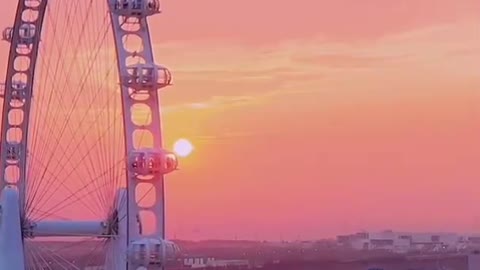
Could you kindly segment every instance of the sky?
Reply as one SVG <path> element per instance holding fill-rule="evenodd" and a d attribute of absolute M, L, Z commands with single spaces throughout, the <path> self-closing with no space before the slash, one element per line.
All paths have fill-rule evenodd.
<path fill-rule="evenodd" d="M 181 170 L 167 177 L 168 218 L 167 229 L 169 236 L 184 239 L 232 238 L 277 240 L 284 239 L 316 239 L 361 230 L 462 231 L 480 231 L 480 214 L 472 206 L 480 203 L 480 173 L 477 162 L 480 158 L 480 25 L 480 2 L 476 0 L 408 0 L 396 1 L 374 0 L 300 0 L 288 2 L 269 0 L 163 0 L 163 13 L 149 20 L 156 60 L 170 68 L 174 75 L 174 85 L 160 94 L 167 146 L 179 138 L 189 139 L 195 147 L 193 154 L 180 160 Z M 9 0 L 0 11 L 0 25 L 10 25 L 16 1 Z M 0 59 L 7 57 L 7 43 L 0 44 Z"/>

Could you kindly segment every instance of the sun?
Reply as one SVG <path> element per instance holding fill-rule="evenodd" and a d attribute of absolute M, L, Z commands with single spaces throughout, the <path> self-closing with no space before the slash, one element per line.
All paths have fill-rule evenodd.
<path fill-rule="evenodd" d="M 192 144 L 189 140 L 181 138 L 182 139 L 178 139 L 174 144 L 173 149 L 176 155 L 177 155 L 180 157 L 186 157 L 190 155 L 193 152 L 194 148 Z"/>

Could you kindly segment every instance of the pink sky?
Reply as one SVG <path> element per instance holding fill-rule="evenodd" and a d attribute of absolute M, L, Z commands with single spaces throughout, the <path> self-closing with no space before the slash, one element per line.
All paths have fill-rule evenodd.
<path fill-rule="evenodd" d="M 163 94 L 167 140 L 169 144 L 179 137 L 190 139 L 196 147 L 194 155 L 181 160 L 183 169 L 168 178 L 168 232 L 181 238 L 247 238 L 274 239 L 317 238 L 360 229 L 443 230 L 478 231 L 480 214 L 472 207 L 480 203 L 479 163 L 480 157 L 480 20 L 478 14 L 480 2 L 475 0 L 413 0 L 395 1 L 373 0 L 299 0 L 286 3 L 270 0 L 204 0 L 200 1 L 164 0 L 164 13 L 150 20 L 157 60 L 170 67 L 175 75 L 175 86 Z M 10 25 L 15 1 L 9 0 L 0 11 L 0 25 Z M 6 56 L 7 44 L 0 44 L 0 59 Z"/>

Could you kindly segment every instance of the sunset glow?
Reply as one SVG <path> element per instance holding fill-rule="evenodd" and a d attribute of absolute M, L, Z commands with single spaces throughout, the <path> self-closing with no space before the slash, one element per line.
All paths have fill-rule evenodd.
<path fill-rule="evenodd" d="M 208 239 L 223 238 L 285 240 L 328 237 L 359 230 L 438 231 L 479 231 L 480 213 L 471 209 L 480 203 L 480 0 L 408 0 L 398 1 L 376 0 L 301 0 L 284 3 L 274 0 L 163 0 L 162 14 L 149 19 L 156 63 L 171 69 L 176 84 L 159 91 L 165 146 L 182 158 L 179 162 L 180 170 L 166 176 L 167 235 L 183 239 Z M 118 97 L 103 114 L 105 119 L 113 119 L 121 107 L 117 79 L 114 67 L 109 77 L 91 76 L 107 86 L 100 92 L 86 83 L 85 89 L 100 95 L 96 100 L 85 95 L 79 101 L 86 109 L 92 102 L 101 109 L 111 95 Z M 87 143 L 80 144 L 85 149 L 96 143 L 91 134 L 101 133 L 89 121 L 66 128 L 52 120 L 38 141 L 38 153 L 47 152 L 42 146 L 43 141 L 63 132 L 79 141 L 85 136 Z M 100 141 L 99 155 L 112 149 L 122 158 L 121 116 L 108 137 Z M 0 9 L 0 26 L 11 26 L 17 1 L 5 0 Z M 93 72 L 115 66 L 113 45 L 104 46 L 100 56 L 110 60 L 92 65 Z M 65 159 L 73 155 L 72 164 L 79 163 L 83 154 L 73 146 L 51 161 L 73 166 Z M 132 121 L 138 126 L 150 125 L 149 107 L 135 108 L 137 115 Z M 151 147 L 153 134 L 139 132 L 134 139 L 140 147 Z M 91 219 L 90 206 L 75 205 L 68 212 Z M 74 95 L 68 95 L 63 102 L 54 100 L 61 117 L 70 111 L 63 104 L 73 103 Z M 74 91 L 66 87 L 55 89 L 53 80 L 38 89 L 44 93 Z M 80 169 L 72 174 L 52 172 L 59 179 L 83 176 L 88 173 Z M 7 62 L 9 43 L 0 42 L 0 63 Z M 63 80 L 73 85 L 83 78 L 73 72 Z M 86 57 L 73 60 L 66 60 L 88 68 Z M 88 162 L 94 165 L 115 161 L 113 157 Z M 74 30 L 60 29 L 59 33 L 80 33 L 81 23 Z M 68 188 L 81 188 L 82 182 L 75 179 Z M 55 206 L 60 199 L 53 198 L 46 204 Z M 72 117 L 82 118 L 85 112 L 77 111 Z M 0 75 L 4 75 L 6 64 L 0 64 Z M 106 120 L 97 126 L 109 126 Z M 93 175 L 103 175 L 99 168 Z M 37 126 L 47 125 L 39 120 Z M 120 173 L 110 172 L 113 178 Z M 51 76 L 47 69 L 43 76 Z"/>

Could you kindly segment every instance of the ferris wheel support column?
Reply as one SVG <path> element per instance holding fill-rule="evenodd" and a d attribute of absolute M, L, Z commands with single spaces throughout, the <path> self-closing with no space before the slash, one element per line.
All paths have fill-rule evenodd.
<path fill-rule="evenodd" d="M 47 0 L 20 0 L 18 3 L 14 26 L 3 31 L 3 39 L 11 43 L 7 68 L 3 99 L 3 108 L 0 153 L 0 190 L 2 190 L 7 186 L 16 186 L 18 190 L 21 216 L 23 217 L 25 202 L 27 151 L 28 128 L 35 69 L 42 28 L 47 4 Z"/>
<path fill-rule="evenodd" d="M 17 189 L 12 186 L 8 186 L 1 190 L 0 195 L 1 212 L 0 221 L 0 269 L 19 270 L 25 270 L 25 260 L 22 236 L 19 202 L 19 194 Z"/>
<path fill-rule="evenodd" d="M 14 26 L 5 29 L 2 34 L 3 40 L 11 42 L 5 82 L 2 95 L 3 99 L 3 109 L 0 140 L 0 210 L 0 269 L 19 270 L 25 270 L 25 261 L 22 230 L 22 224 L 24 220 L 26 183 L 27 145 L 29 120 L 34 77 L 36 63 L 41 33 L 48 0 L 19 0 L 15 18 Z"/>
<path fill-rule="evenodd" d="M 147 17 L 161 12 L 158 0 L 107 0 L 110 6 L 110 12 L 117 53 L 124 121 L 127 176 L 127 201 L 126 205 L 127 221 L 127 234 L 124 248 L 128 249 L 127 269 L 136 269 L 141 266 L 150 269 L 159 269 L 165 266 L 167 250 L 171 247 L 169 242 L 165 240 L 165 214 L 164 175 L 175 170 L 177 166 L 177 160 L 174 154 L 163 149 L 163 143 L 158 90 L 171 84 L 171 76 L 169 71 L 164 67 L 156 65 L 154 61 Z M 147 206 L 141 204 L 143 193 L 136 191 L 140 184 L 148 185 L 150 190 L 154 195 L 154 201 Z M 135 39 L 135 48 L 128 44 L 129 39 Z"/>

